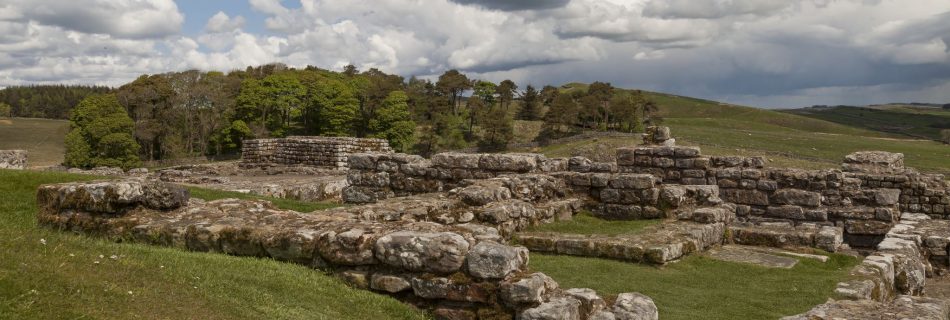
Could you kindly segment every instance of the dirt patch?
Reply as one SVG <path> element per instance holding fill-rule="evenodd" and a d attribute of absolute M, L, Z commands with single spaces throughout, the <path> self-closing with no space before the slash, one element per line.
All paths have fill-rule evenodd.
<path fill-rule="evenodd" d="M 12 120 L 6 119 L 0 119 L 0 125 L 11 125 L 13 124 Z"/>

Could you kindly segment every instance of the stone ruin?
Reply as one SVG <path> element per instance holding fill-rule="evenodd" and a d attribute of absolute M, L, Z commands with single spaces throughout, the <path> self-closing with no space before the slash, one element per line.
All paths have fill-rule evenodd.
<path fill-rule="evenodd" d="M 348 165 L 347 159 L 350 154 L 370 152 L 387 153 L 393 152 L 386 140 L 367 138 L 303 136 L 292 136 L 285 138 L 247 140 L 243 142 L 241 167 L 296 166 L 329 168 L 342 170 L 346 170 Z"/>
<path fill-rule="evenodd" d="M 27 150 L 0 150 L 0 169 L 20 169 L 18 170 L 26 169 L 27 157 Z"/>
<path fill-rule="evenodd" d="M 436 154 L 430 159 L 398 153 L 352 153 L 347 159 L 347 185 L 341 194 L 344 201 L 355 205 L 304 214 L 278 209 L 263 201 L 220 200 L 206 202 L 188 198 L 180 188 L 142 180 L 42 186 L 38 194 L 40 223 L 48 226 L 124 240 L 237 255 L 269 257 L 332 271 L 355 286 L 389 294 L 428 309 L 441 319 L 504 318 L 514 316 L 520 319 L 657 319 L 656 307 L 649 298 L 637 293 L 622 293 L 611 306 L 590 289 L 560 289 L 552 279 L 540 273 L 527 273 L 529 251 L 598 257 L 660 265 L 727 244 L 782 248 L 817 248 L 831 252 L 858 248 L 866 257 L 835 290 L 836 299 L 790 319 L 827 319 L 850 315 L 871 318 L 884 314 L 947 320 L 950 309 L 948 302 L 922 297 L 928 278 L 950 271 L 950 187 L 941 175 L 922 174 L 903 166 L 903 155 L 878 152 L 861 152 L 847 156 L 841 170 L 809 170 L 766 167 L 763 158 L 703 156 L 699 148 L 675 146 L 667 128 L 650 127 L 646 145 L 617 149 L 617 162 L 594 162 L 585 158 L 553 159 L 537 154 Z M 525 232 L 529 226 L 570 219 L 582 209 L 607 220 L 662 219 L 666 220 L 635 235 L 608 236 Z"/>

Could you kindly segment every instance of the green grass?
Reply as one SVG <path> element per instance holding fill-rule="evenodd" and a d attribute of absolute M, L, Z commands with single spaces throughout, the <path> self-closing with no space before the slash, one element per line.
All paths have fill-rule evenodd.
<path fill-rule="evenodd" d="M 36 227 L 35 189 L 42 184 L 96 179 L 96 177 L 58 173 L 0 170 L 0 297 L 0 319 L 345 319 L 423 319 L 425 314 L 390 297 L 350 288 L 338 279 L 305 267 L 266 259 L 244 258 L 215 254 L 186 252 L 172 249 L 132 244 L 121 244 L 99 239 Z"/>
<path fill-rule="evenodd" d="M 877 107 L 865 107 L 843 106 L 824 108 L 807 108 L 790 110 L 786 112 L 808 117 L 871 130 L 900 134 L 912 137 L 936 140 L 941 138 L 940 129 L 950 129 L 950 112 L 937 108 L 925 108 L 909 106 L 888 105 Z"/>
<path fill-rule="evenodd" d="M 665 119 L 663 125 L 669 126 L 678 144 L 700 146 L 706 155 L 765 156 L 770 167 L 795 167 L 809 169 L 839 168 L 844 156 L 854 151 L 875 150 L 905 153 L 905 165 L 927 172 L 950 174 L 950 146 L 932 141 L 908 139 L 906 135 L 876 131 L 866 127 L 857 127 L 851 122 L 843 124 L 786 112 L 741 106 L 694 98 L 644 91 L 645 96 L 658 104 L 660 110 L 658 114 Z M 568 156 L 576 149 L 593 141 L 582 141 L 543 147 L 539 151 L 549 156 L 561 157 Z M 918 108 L 904 110 L 897 106 L 886 106 L 877 111 L 899 113 L 916 117 L 925 117 L 935 113 L 945 113 L 941 110 Z M 586 90 L 586 84 L 571 83 L 564 86 L 568 90 Z M 620 139 L 610 142 L 618 145 L 635 143 L 634 139 Z"/>
<path fill-rule="evenodd" d="M 652 298 L 658 307 L 661 319 L 667 320 L 686 319 L 773 319 L 806 311 L 815 305 L 825 302 L 833 293 L 836 283 L 846 278 L 851 268 L 859 262 L 857 258 L 840 255 L 832 255 L 828 263 L 823 263 L 810 259 L 802 259 L 793 269 L 775 269 L 746 264 L 721 261 L 702 256 L 690 256 L 678 262 L 659 267 L 603 259 L 535 254 L 531 258 L 531 269 L 545 273 L 558 281 L 561 287 L 573 287 L 592 288 L 601 294 L 610 296 L 625 292 L 640 292 Z"/>
<path fill-rule="evenodd" d="M 341 206 L 342 204 L 330 202 L 308 202 L 289 199 L 265 197 L 256 195 L 237 192 L 208 189 L 193 187 L 188 187 L 190 193 L 192 197 L 207 200 L 215 200 L 229 198 L 233 198 L 247 200 L 268 200 L 281 209 L 292 210 L 300 212 L 311 212 Z"/>
<path fill-rule="evenodd" d="M 550 232 L 580 234 L 590 235 L 595 234 L 615 236 L 618 235 L 628 235 L 638 233 L 647 227 L 658 224 L 662 220 L 643 220 L 621 221 L 610 221 L 597 218 L 585 212 L 574 216 L 572 220 L 562 221 L 534 226 L 525 231 L 534 232 Z"/>
<path fill-rule="evenodd" d="M 65 150 L 64 143 L 65 136 L 68 130 L 68 121 L 49 119 L 16 118 L 10 119 L 0 118 L 0 150 L 21 149 L 28 151 L 28 166 L 44 166 L 57 165 L 62 163 Z"/>
<path fill-rule="evenodd" d="M 914 167 L 926 172 L 950 173 L 950 146 L 933 141 L 919 140 L 898 140 L 856 135 L 836 134 L 783 127 L 766 123 L 741 121 L 731 119 L 679 118 L 668 118 L 664 124 L 671 127 L 673 134 L 681 144 L 695 144 L 701 147 L 709 146 L 714 148 L 703 148 L 704 154 L 717 155 L 728 155 L 737 154 L 736 149 L 751 154 L 757 154 L 769 157 L 782 157 L 795 160 L 790 162 L 804 165 L 792 165 L 798 167 L 808 167 L 811 163 L 824 162 L 826 167 L 838 167 L 844 156 L 852 152 L 864 150 L 876 150 L 905 153 L 905 166 Z"/>

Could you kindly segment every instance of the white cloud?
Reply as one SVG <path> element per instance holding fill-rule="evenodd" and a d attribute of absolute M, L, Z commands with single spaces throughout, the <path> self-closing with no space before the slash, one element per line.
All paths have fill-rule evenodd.
<path fill-rule="evenodd" d="M 180 30 L 185 17 L 179 12 L 176 4 L 171 0 L 73 0 L 67 1 L 45 0 L 11 0 L 1 12 L 14 12 L 2 14 L 17 17 L 9 20 L 30 20 L 43 24 L 86 33 L 106 34 L 114 37 L 129 38 L 157 38 L 177 34 Z"/>
<path fill-rule="evenodd" d="M 242 28 L 245 23 L 245 18 L 239 15 L 233 18 L 230 17 L 222 11 L 220 11 L 210 18 L 206 25 L 205 29 L 209 32 L 214 33 L 234 31 L 236 29 Z"/>
<path fill-rule="evenodd" d="M 192 37 L 181 34 L 184 16 L 171 0 L 75 0 L 68 2 L 45 0 L 9 0 L 0 5 L 0 85 L 52 82 L 122 84 L 141 74 L 194 69 L 232 70 L 276 61 L 299 67 L 307 65 L 338 69 L 351 62 L 361 69 L 375 68 L 407 76 L 433 77 L 451 68 L 461 69 L 474 77 L 497 81 L 508 78 L 520 83 L 557 84 L 572 81 L 607 81 L 622 87 L 634 87 L 769 106 L 820 104 L 819 98 L 834 101 L 899 98 L 916 94 L 940 102 L 950 102 L 950 72 L 950 3 L 945 0 L 896 1 L 836 0 L 548 0 L 511 2 L 491 0 L 386 0 L 362 1 L 302 0 L 297 8 L 278 0 L 248 0 L 252 9 L 264 15 L 265 34 L 246 31 L 247 18 L 217 12 Z"/>

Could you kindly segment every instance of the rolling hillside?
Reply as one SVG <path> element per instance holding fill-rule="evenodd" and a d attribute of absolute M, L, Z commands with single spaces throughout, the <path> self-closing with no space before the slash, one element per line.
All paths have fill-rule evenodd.
<path fill-rule="evenodd" d="M 687 97 L 644 91 L 645 96 L 658 104 L 665 125 L 670 127 L 679 144 L 701 146 L 705 154 L 716 155 L 762 155 L 771 161 L 771 166 L 788 166 L 806 168 L 837 168 L 846 154 L 862 150 L 879 150 L 905 153 L 906 165 L 930 172 L 950 173 L 950 146 L 929 140 L 909 139 L 906 135 L 876 131 L 792 113 L 734 105 Z M 586 90 L 586 85 L 573 83 L 561 87 L 566 90 Z M 559 157 L 570 153 L 562 148 L 551 146 L 543 150 L 558 150 Z M 607 139 L 612 145 L 619 142 Z M 637 143 L 631 139 L 630 144 Z"/>
<path fill-rule="evenodd" d="M 940 129 L 950 129 L 950 110 L 934 107 L 929 107 L 899 104 L 889 104 L 863 107 L 850 106 L 816 107 L 788 110 L 784 112 L 861 128 L 877 131 L 904 135 L 910 137 L 936 140 L 940 140 Z"/>

